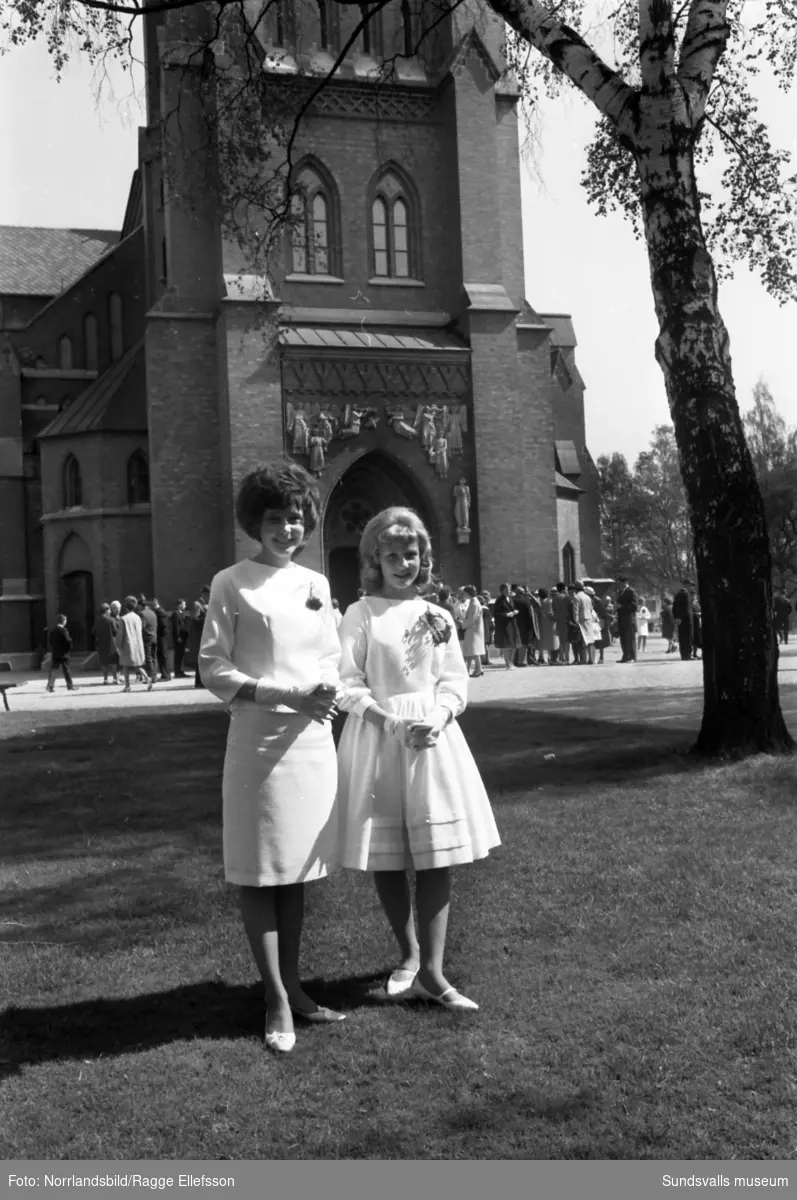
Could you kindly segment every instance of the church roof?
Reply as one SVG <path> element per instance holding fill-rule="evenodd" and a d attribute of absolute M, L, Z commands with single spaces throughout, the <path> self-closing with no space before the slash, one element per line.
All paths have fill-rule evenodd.
<path fill-rule="evenodd" d="M 580 494 L 584 491 L 557 471 L 555 471 L 555 483 L 557 488 L 561 490 L 578 494 Z"/>
<path fill-rule="evenodd" d="M 398 332 L 375 327 L 351 329 L 299 326 L 281 327 L 279 338 L 282 346 L 312 350 L 339 350 L 359 353 L 365 350 L 396 352 L 458 351 L 464 354 L 468 353 L 467 347 L 451 334 L 436 330 L 423 330 Z"/>
<path fill-rule="evenodd" d="M 540 313 L 540 317 L 552 330 L 551 342 L 553 346 L 565 348 L 574 348 L 577 344 L 572 318 L 569 314 L 556 314 Z"/>
<path fill-rule="evenodd" d="M 147 428 L 144 342 L 142 338 L 96 380 L 67 408 L 56 417 L 41 433 L 38 437 L 52 437 L 95 432 L 141 432 Z"/>
<path fill-rule="evenodd" d="M 119 241 L 118 231 L 89 230 L 15 226 L 0 226 L 0 295 L 56 296 L 69 287 L 104 254 Z"/>

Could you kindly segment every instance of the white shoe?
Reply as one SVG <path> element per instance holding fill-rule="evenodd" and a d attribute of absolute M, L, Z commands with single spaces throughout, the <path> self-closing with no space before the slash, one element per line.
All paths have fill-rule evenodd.
<path fill-rule="evenodd" d="M 292 1051 L 296 1043 L 296 1037 L 295 1032 L 274 1031 L 265 1033 L 265 1047 L 278 1053 L 288 1053 Z"/>
<path fill-rule="evenodd" d="M 417 971 L 413 973 L 406 969 L 399 968 L 394 971 L 387 980 L 385 987 L 386 996 L 393 999 L 409 996 L 417 976 Z M 400 979 L 396 977 L 400 974 L 411 977 L 407 979 Z"/>
<path fill-rule="evenodd" d="M 416 977 L 411 988 L 411 993 L 413 997 L 425 999 L 429 1002 L 438 1004 L 448 1010 L 455 1011 L 476 1011 L 480 1008 L 478 1004 L 458 992 L 455 988 L 451 987 L 438 995 L 433 994 L 423 987 Z"/>

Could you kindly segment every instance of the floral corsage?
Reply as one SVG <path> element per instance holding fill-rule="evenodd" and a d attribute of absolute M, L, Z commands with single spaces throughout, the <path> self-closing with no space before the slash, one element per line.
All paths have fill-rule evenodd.
<path fill-rule="evenodd" d="M 308 609 L 315 610 L 317 611 L 323 607 L 323 602 L 321 598 L 315 594 L 314 586 L 311 582 L 305 605 Z"/>
<path fill-rule="evenodd" d="M 428 608 L 423 615 L 423 619 L 431 632 L 432 640 L 434 645 L 438 645 L 449 642 L 451 635 L 451 626 L 440 613 L 433 612 L 431 608 Z"/>

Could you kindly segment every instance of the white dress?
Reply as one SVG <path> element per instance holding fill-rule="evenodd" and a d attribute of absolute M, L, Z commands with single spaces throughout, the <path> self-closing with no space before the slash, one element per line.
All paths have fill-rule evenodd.
<path fill-rule="evenodd" d="M 462 645 L 463 654 L 467 657 L 482 656 L 485 652 L 483 609 L 481 604 L 474 596 L 466 609 L 463 620 L 465 633 Z"/>
<path fill-rule="evenodd" d="M 637 635 L 643 637 L 647 637 L 649 632 L 650 610 L 643 604 L 637 612 Z"/>
<path fill-rule="evenodd" d="M 251 886 L 277 886 L 320 879 L 337 865 L 337 819 L 335 809 L 337 766 L 330 724 L 317 723 L 278 702 L 280 692 L 325 683 L 337 686 L 340 650 L 327 581 L 322 575 L 296 564 L 280 569 L 246 559 L 214 576 L 199 656 L 200 674 L 207 688 L 230 705 L 231 718 L 223 774 L 223 832 L 225 875 L 230 883 Z M 276 688 L 270 704 L 235 698 L 243 682 L 262 681 L 261 688 Z M 321 601 L 319 609 L 306 606 L 311 595 Z"/>
<path fill-rule="evenodd" d="M 341 688 L 338 705 L 349 713 L 338 748 L 341 865 L 362 870 L 426 869 L 470 862 L 485 857 L 500 841 L 488 798 L 475 763 L 456 719 L 447 724 L 434 747 L 418 751 L 407 749 L 394 737 L 361 716 L 371 703 L 399 717 L 421 719 L 437 706 L 449 707 L 455 718 L 467 705 L 467 672 L 450 612 L 419 599 L 392 600 L 369 595 L 348 607 L 341 626 Z M 430 613 L 449 634 L 448 641 L 436 644 L 425 614 Z"/>

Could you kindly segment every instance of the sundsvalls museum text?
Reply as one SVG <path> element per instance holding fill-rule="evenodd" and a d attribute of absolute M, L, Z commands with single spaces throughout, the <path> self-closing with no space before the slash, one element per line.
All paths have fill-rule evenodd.
<path fill-rule="evenodd" d="M 10 1174 L 8 1177 L 9 1187 L 39 1187 L 43 1184 L 45 1188 L 105 1187 L 138 1188 L 160 1190 L 170 1187 L 204 1187 L 235 1188 L 235 1181 L 234 1177 L 182 1174 L 175 1177 L 165 1176 L 149 1176 L 136 1173 L 121 1174 L 98 1174 L 90 1176 L 70 1175 L 51 1175 L 35 1176 Z"/>
<path fill-rule="evenodd" d="M 700 1176 L 693 1174 L 686 1176 L 675 1176 L 665 1173 L 662 1177 L 662 1186 L 670 1188 L 723 1188 L 731 1186 L 745 1188 L 789 1188 L 790 1182 L 788 1177 L 737 1176 L 733 1178 L 724 1175 Z"/>

